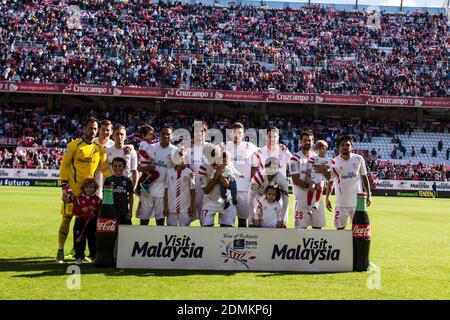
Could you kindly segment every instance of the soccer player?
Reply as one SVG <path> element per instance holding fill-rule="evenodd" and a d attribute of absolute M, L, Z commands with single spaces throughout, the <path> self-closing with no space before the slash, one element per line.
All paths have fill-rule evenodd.
<path fill-rule="evenodd" d="M 164 195 L 166 183 L 166 175 L 168 170 L 174 167 L 174 164 L 172 160 L 172 153 L 178 148 L 171 143 L 173 128 L 167 125 L 162 125 L 160 132 L 160 143 L 154 144 L 150 150 L 150 155 L 155 163 L 155 168 L 159 175 L 157 179 L 152 182 L 148 193 L 141 189 L 141 194 L 140 199 L 136 213 L 136 217 L 140 219 L 140 225 L 148 225 L 151 217 L 155 217 L 157 225 L 164 225 Z"/>
<path fill-rule="evenodd" d="M 317 212 L 313 214 L 308 214 L 307 196 L 309 188 L 309 183 L 305 180 L 308 163 L 308 159 L 317 155 L 311 150 L 314 140 L 313 131 L 307 130 L 301 133 L 300 140 L 301 150 L 292 156 L 291 160 L 289 162 L 289 167 L 292 179 L 295 201 L 295 207 L 294 211 L 295 217 L 295 228 L 306 229 L 309 225 L 314 229 L 320 229 L 326 225 L 323 204 L 321 201 L 319 204 L 319 208 Z M 326 167 L 320 165 L 315 167 L 317 171 L 325 175 L 329 180 L 330 176 L 330 173 Z"/>
<path fill-rule="evenodd" d="M 195 173 L 197 173 L 200 167 L 203 163 L 207 163 L 207 160 L 204 154 L 205 148 L 208 144 L 206 141 L 206 137 L 208 130 L 208 124 L 205 122 L 201 122 L 197 125 L 194 121 L 193 144 L 191 150 L 187 152 L 190 153 L 189 168 Z M 195 174 L 195 184 L 196 192 L 194 213 L 191 217 L 191 222 L 197 219 L 199 219 L 202 208 L 203 196 L 203 190 L 201 186 L 200 180 L 200 176 L 198 174 Z"/>
<path fill-rule="evenodd" d="M 93 140 L 97 142 L 106 149 L 115 145 L 114 140 L 110 139 L 112 135 L 113 131 L 113 126 L 110 120 L 101 120 L 98 133 L 98 137 Z M 103 176 L 101 170 L 97 169 L 95 176 L 96 181 L 99 185 L 99 187 L 96 194 L 102 199 L 103 181 Z M 125 155 L 128 155 L 134 148 L 132 144 L 124 146 Z"/>
<path fill-rule="evenodd" d="M 63 202 L 61 208 L 62 220 L 59 229 L 59 246 L 56 259 L 57 263 L 63 263 L 64 259 L 64 247 L 68 234 L 73 213 L 73 202 L 77 196 L 81 193 L 81 186 L 84 180 L 94 177 L 95 171 L 100 168 L 105 178 L 111 175 L 106 159 L 106 150 L 101 145 L 94 141 L 98 130 L 98 121 L 94 118 L 89 118 L 84 125 L 84 137 L 72 141 L 68 144 L 67 149 L 62 158 L 60 169 L 60 177 L 61 181 Z"/>
<path fill-rule="evenodd" d="M 251 176 L 251 165 L 252 156 L 258 149 L 253 143 L 244 141 L 244 127 L 242 123 L 236 122 L 231 125 L 232 133 L 232 141 L 228 141 L 220 144 L 222 149 L 230 152 L 232 158 L 231 160 L 238 171 L 243 174 L 244 178 L 236 178 L 237 188 L 237 206 L 236 204 L 238 219 L 238 227 L 247 227 L 247 221 L 249 213 L 248 196 L 248 191 L 250 186 Z"/>
<path fill-rule="evenodd" d="M 288 182 L 286 177 L 280 169 L 279 159 L 275 157 L 268 157 L 264 164 L 264 168 L 256 173 L 251 180 L 250 190 L 248 194 L 249 212 L 249 224 L 253 226 L 253 219 L 255 215 L 255 203 L 257 207 L 260 203 L 259 200 L 263 199 L 267 190 L 270 185 L 277 186 L 281 194 L 282 204 L 280 213 L 283 215 L 283 223 L 282 227 L 286 227 L 285 218 L 288 214 L 287 212 L 288 208 Z"/>
<path fill-rule="evenodd" d="M 264 169 L 266 161 L 269 157 L 273 157 L 277 158 L 280 166 L 280 171 L 286 178 L 287 174 L 287 169 L 288 163 L 292 156 L 292 155 L 288 148 L 283 144 L 279 144 L 279 132 L 278 128 L 274 127 L 268 127 L 266 133 L 266 145 L 254 153 L 253 155 L 251 176 L 254 177 L 254 176 L 258 170 L 262 171 Z M 288 222 L 289 216 L 288 212 L 284 217 L 284 227 L 286 227 Z"/>
<path fill-rule="evenodd" d="M 220 193 L 220 188 L 219 184 L 222 184 L 226 187 L 228 187 L 229 180 L 223 177 L 222 173 L 225 167 L 222 163 L 223 155 L 220 147 L 210 148 L 211 153 L 208 162 L 209 164 L 204 163 L 199 168 L 198 174 L 200 177 L 200 182 L 204 192 L 204 196 L 200 218 L 201 225 L 204 227 L 210 227 L 214 226 L 214 219 L 217 212 L 219 213 L 219 223 L 221 227 L 233 227 L 236 214 L 236 205 L 231 205 L 226 209 L 224 209 Z M 213 170 L 215 170 L 215 174 L 211 176 Z M 209 148 L 204 148 L 208 150 Z"/>
<path fill-rule="evenodd" d="M 287 167 L 288 163 L 292 156 L 292 155 L 288 148 L 284 145 L 279 143 L 279 132 L 278 128 L 274 127 L 269 127 L 266 132 L 266 145 L 260 149 L 256 151 L 253 155 L 252 168 L 252 178 L 256 172 L 263 169 L 267 158 L 272 157 L 278 158 L 280 166 L 281 171 L 286 177 L 287 173 Z"/>
<path fill-rule="evenodd" d="M 125 174 L 127 165 L 127 161 L 122 157 L 115 157 L 111 162 L 111 168 L 113 175 L 107 178 L 104 183 L 104 186 L 112 186 L 113 190 L 114 205 L 116 209 L 117 215 L 117 224 L 132 225 L 132 210 L 134 201 L 133 184 L 131 179 Z"/>
<path fill-rule="evenodd" d="M 352 137 L 345 135 L 338 139 L 338 145 L 340 154 L 331 161 L 332 165 L 332 180 L 328 182 L 326 197 L 326 207 L 331 213 L 332 209 L 330 200 L 330 196 L 334 186 L 335 188 L 335 202 L 336 202 L 334 222 L 336 229 L 340 230 L 345 229 L 348 218 L 353 219 L 357 203 L 357 193 L 361 192 L 361 181 L 367 194 L 366 205 L 370 207 L 371 201 L 371 192 L 365 162 L 362 156 L 352 153 Z"/>
<path fill-rule="evenodd" d="M 191 218 L 194 213 L 195 201 L 195 180 L 191 170 L 186 166 L 187 154 L 186 149 L 182 148 L 174 152 L 173 158 L 175 163 L 175 167 L 171 169 L 168 169 L 167 174 L 164 198 L 164 214 L 167 218 L 167 226 L 190 226 Z"/>
<path fill-rule="evenodd" d="M 131 178 L 132 182 L 133 190 L 135 189 L 138 181 L 138 173 L 137 169 L 138 163 L 137 153 L 134 149 L 130 152 L 126 154 L 125 147 L 125 141 L 127 137 L 126 129 L 123 125 L 119 124 L 114 128 L 113 135 L 114 145 L 106 149 L 107 155 L 108 164 L 111 172 L 112 172 L 112 163 L 113 159 L 119 157 L 124 159 L 126 164 L 125 166 L 123 175 Z"/>
<path fill-rule="evenodd" d="M 100 125 L 98 133 L 98 137 L 93 140 L 98 143 L 102 146 L 106 148 L 110 147 L 114 145 L 114 141 L 110 138 L 113 133 L 113 126 L 110 120 L 104 120 L 100 122 Z"/>

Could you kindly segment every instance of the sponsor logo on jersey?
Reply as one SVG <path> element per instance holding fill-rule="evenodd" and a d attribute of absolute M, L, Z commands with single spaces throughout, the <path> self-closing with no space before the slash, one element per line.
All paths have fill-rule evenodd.
<path fill-rule="evenodd" d="M 160 161 L 156 161 L 155 164 L 154 162 L 155 166 L 164 168 L 168 168 L 168 166 L 166 162 L 162 160 L 158 160 Z M 169 155 L 169 159 L 170 161 L 170 157 Z"/>
<path fill-rule="evenodd" d="M 356 173 L 354 172 L 349 172 L 345 175 L 343 175 L 342 174 L 341 179 L 352 179 L 357 177 Z"/>
<path fill-rule="evenodd" d="M 85 158 L 78 158 L 77 161 L 81 163 L 87 164 L 90 163 L 94 163 L 94 162 L 92 158 L 93 157 L 89 157 Z"/>

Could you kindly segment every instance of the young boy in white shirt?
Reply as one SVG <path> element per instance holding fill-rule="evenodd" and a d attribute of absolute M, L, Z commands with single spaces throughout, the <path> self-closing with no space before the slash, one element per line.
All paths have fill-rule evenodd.
<path fill-rule="evenodd" d="M 306 176 L 306 180 L 309 181 L 309 190 L 307 196 L 308 213 L 312 215 L 312 210 L 318 210 L 324 188 L 326 184 L 327 180 L 325 176 L 315 170 L 315 165 L 326 165 L 331 171 L 331 160 L 327 156 L 328 145 L 326 141 L 322 140 L 318 140 L 315 145 L 315 150 L 317 154 L 309 158 L 308 161 Z M 314 204 L 311 204 L 315 193 L 315 200 Z"/>

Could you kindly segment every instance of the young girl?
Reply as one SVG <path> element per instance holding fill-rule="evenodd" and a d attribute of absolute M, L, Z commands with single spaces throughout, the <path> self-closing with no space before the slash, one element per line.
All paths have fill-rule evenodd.
<path fill-rule="evenodd" d="M 74 234 L 76 264 L 81 264 L 83 261 L 90 262 L 95 258 L 96 250 L 95 236 L 96 228 L 96 221 L 101 205 L 101 199 L 95 194 L 99 186 L 93 177 L 84 181 L 81 187 L 82 192 L 77 198 L 74 203 L 74 207 L 73 211 L 76 218 L 73 230 Z M 89 258 L 85 257 L 86 238 L 87 239 L 90 253 Z"/>
<path fill-rule="evenodd" d="M 281 192 L 277 185 L 270 185 L 266 188 L 265 197 L 259 200 L 254 219 L 254 227 L 273 228 L 283 228 L 284 215 L 283 213 L 282 206 L 280 203 L 281 196 Z"/>

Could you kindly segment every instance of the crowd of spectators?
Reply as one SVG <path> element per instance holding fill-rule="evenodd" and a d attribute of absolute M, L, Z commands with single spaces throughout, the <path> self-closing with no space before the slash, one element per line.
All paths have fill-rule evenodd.
<path fill-rule="evenodd" d="M 275 126 L 281 130 L 281 139 L 295 153 L 301 128 L 310 128 L 314 131 L 316 138 L 325 140 L 329 143 L 330 149 L 334 149 L 337 137 L 345 133 L 353 136 L 355 142 L 371 142 L 373 137 L 382 136 L 389 136 L 396 140 L 396 135 L 413 132 L 416 126 L 414 122 L 398 120 L 372 119 L 362 119 L 357 117 L 343 118 L 339 119 L 323 117 L 315 120 L 311 114 L 306 115 L 297 113 L 289 114 L 271 114 L 267 113 L 262 117 L 253 113 L 241 113 L 237 112 L 225 113 L 206 113 L 202 111 L 181 111 L 174 109 L 167 109 L 157 112 L 145 109 L 126 107 L 106 109 L 86 109 L 81 110 L 77 107 L 50 111 L 43 107 L 25 107 L 17 105 L 13 106 L 3 105 L 0 109 L 0 138 L 16 139 L 19 146 L 26 147 L 65 148 L 69 141 L 82 135 L 82 122 L 88 116 L 93 116 L 99 119 L 109 119 L 114 123 L 123 123 L 133 139 L 133 134 L 138 133 L 138 127 L 145 123 L 149 123 L 156 129 L 165 124 L 171 124 L 175 129 L 182 128 L 191 129 L 195 120 L 202 120 L 208 123 L 210 127 L 225 130 L 232 123 L 236 121 L 242 122 L 246 128 L 260 129 Z M 427 130 L 437 132 L 450 131 L 450 127 L 432 127 Z"/>
<path fill-rule="evenodd" d="M 7 148 L 0 149 L 0 168 L 34 169 L 55 169 L 53 170 L 59 169 L 62 156 L 65 150 L 62 148 L 46 148 L 38 147 L 34 148 L 16 147 L 11 150 Z"/>
<path fill-rule="evenodd" d="M 420 162 L 416 164 L 408 163 L 408 164 L 392 162 L 388 160 L 380 160 L 372 157 L 367 160 L 367 166 L 374 180 L 404 180 L 427 181 L 450 181 L 450 169 L 444 164 L 427 165 Z"/>
<path fill-rule="evenodd" d="M 29 81 L 37 83 L 71 83 L 121 86 L 176 87 L 252 91 L 268 91 L 437 97 L 450 97 L 449 33 L 446 16 L 421 12 L 391 14 L 382 12 L 379 26 L 369 13 L 362 11 L 343 11 L 312 5 L 298 10 L 288 9 L 271 9 L 248 6 L 221 7 L 177 2 L 171 3 L 142 0 L 118 1 L 89 0 L 69 1 L 31 0 L 27 1 L 3 0 L 0 4 L 0 80 L 5 81 Z M 68 9 L 75 4 L 81 11 Z"/>
<path fill-rule="evenodd" d="M 275 126 L 281 130 L 280 140 L 294 153 L 299 150 L 298 142 L 302 128 L 313 128 L 316 140 L 322 139 L 328 142 L 330 150 L 335 150 L 337 138 L 343 134 L 351 134 L 356 142 L 370 142 L 374 136 L 392 136 L 392 143 L 399 143 L 397 135 L 414 131 L 415 124 L 398 120 L 366 120 L 358 118 L 341 119 L 325 118 L 316 121 L 310 116 L 296 114 L 274 115 L 265 114 L 262 119 L 252 114 L 234 113 L 206 113 L 198 111 L 183 112 L 171 110 L 167 110 L 157 113 L 145 109 L 125 108 L 106 110 L 97 109 L 80 112 L 77 108 L 48 111 L 46 107 L 30 108 L 18 106 L 11 108 L 4 106 L 0 108 L 0 147 L 3 140 L 16 141 L 15 145 L 0 149 L 0 168 L 21 168 L 58 169 L 62 155 L 68 142 L 82 135 L 82 122 L 88 115 L 101 119 L 109 119 L 114 123 L 122 123 L 127 127 L 128 143 L 139 144 L 138 127 L 144 123 L 150 123 L 157 131 L 164 124 L 170 124 L 175 128 L 191 129 L 195 120 L 201 119 L 209 124 L 209 127 L 225 131 L 232 122 L 239 121 L 247 128 L 259 129 Z M 367 150 L 366 157 L 368 167 L 378 179 L 412 179 L 417 180 L 448 179 L 448 173 L 445 166 L 409 165 L 402 165 L 382 160 L 376 150 Z M 445 127 L 428 127 L 428 131 L 442 131 Z M 440 152 L 444 147 L 444 142 L 438 140 L 437 147 Z M 176 136 L 174 143 L 179 142 Z"/>

